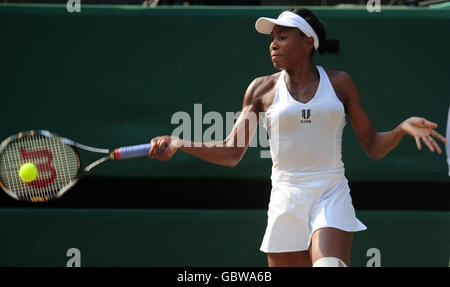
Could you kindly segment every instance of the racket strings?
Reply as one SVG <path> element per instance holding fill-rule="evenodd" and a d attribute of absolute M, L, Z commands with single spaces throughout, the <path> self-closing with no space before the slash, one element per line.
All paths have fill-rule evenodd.
<path fill-rule="evenodd" d="M 57 196 L 59 191 L 63 190 L 77 176 L 79 168 L 77 153 L 69 146 L 61 142 L 58 138 L 39 135 L 34 136 L 26 136 L 18 140 L 12 142 L 5 148 L 0 156 L 0 177 L 5 187 L 16 195 L 19 199 L 26 199 L 34 201 L 39 200 L 47 200 Z M 38 177 L 29 184 L 21 180 L 18 172 L 21 166 L 27 162 L 31 162 L 38 168 Z"/>

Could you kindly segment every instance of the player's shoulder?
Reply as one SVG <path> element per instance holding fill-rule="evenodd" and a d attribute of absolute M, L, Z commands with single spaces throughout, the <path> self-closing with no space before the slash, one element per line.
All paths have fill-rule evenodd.
<path fill-rule="evenodd" d="M 282 72 L 278 72 L 273 74 L 261 76 L 254 79 L 253 82 L 255 82 L 261 84 L 267 83 L 270 82 L 276 82 L 278 79 L 281 73 Z"/>
<path fill-rule="evenodd" d="M 353 80 L 351 76 L 347 72 L 340 70 L 331 70 L 325 69 L 326 72 L 331 83 L 334 84 L 341 85 L 345 85 L 352 84 L 353 82 Z"/>
<path fill-rule="evenodd" d="M 265 99 L 274 93 L 275 87 L 280 74 L 281 73 L 275 73 L 275 74 L 257 77 L 250 83 L 246 91 L 244 98 L 244 105 L 252 105 L 262 112 L 264 99 Z"/>
<path fill-rule="evenodd" d="M 325 70 L 332 85 L 336 92 L 342 96 L 346 97 L 354 93 L 357 89 L 356 85 L 349 73 L 346 72 L 341 70 L 329 70 L 325 69 Z"/>
<path fill-rule="evenodd" d="M 275 86 L 277 82 L 280 75 L 280 71 L 276 73 L 270 75 L 266 75 L 255 78 L 250 84 L 248 90 L 252 92 L 252 93 L 256 95 L 263 94 L 270 90 L 272 90 Z"/>

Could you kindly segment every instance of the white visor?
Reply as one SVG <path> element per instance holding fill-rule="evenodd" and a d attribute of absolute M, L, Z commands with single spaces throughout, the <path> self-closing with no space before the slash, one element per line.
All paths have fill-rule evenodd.
<path fill-rule="evenodd" d="M 313 37 L 314 41 L 314 46 L 317 51 L 319 45 L 319 41 L 317 35 L 313 29 L 305 19 L 298 15 L 292 12 L 285 11 L 276 19 L 264 17 L 260 17 L 255 23 L 255 27 L 258 32 L 264 34 L 269 34 L 272 32 L 274 25 L 289 27 L 295 27 L 299 29 L 308 37 Z"/>

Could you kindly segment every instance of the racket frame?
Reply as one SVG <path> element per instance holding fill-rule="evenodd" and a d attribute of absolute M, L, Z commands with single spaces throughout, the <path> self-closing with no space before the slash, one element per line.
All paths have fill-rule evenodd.
<path fill-rule="evenodd" d="M 112 153 L 107 149 L 97 148 L 81 144 L 67 138 L 62 137 L 46 130 L 29 130 L 11 136 L 5 139 L 0 145 L 0 156 L 3 150 L 11 143 L 24 137 L 31 136 L 42 136 L 56 139 L 60 141 L 64 144 L 71 147 L 77 159 L 78 169 L 75 177 L 52 197 L 50 199 L 47 194 L 45 197 L 39 196 L 30 196 L 30 199 L 24 198 L 19 198 L 15 192 L 5 186 L 0 177 L 0 187 L 11 197 L 17 200 L 23 201 L 40 202 L 45 202 L 49 200 L 59 198 L 77 183 L 82 176 L 96 166 L 110 159 L 114 159 Z M 108 156 L 99 159 L 86 166 L 82 171 L 79 153 L 79 149 L 85 150 L 90 152 L 102 154 L 108 154 Z"/>

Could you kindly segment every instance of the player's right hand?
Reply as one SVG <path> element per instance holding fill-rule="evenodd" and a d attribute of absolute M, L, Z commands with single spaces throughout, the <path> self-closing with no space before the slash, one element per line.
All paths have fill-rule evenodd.
<path fill-rule="evenodd" d="M 149 158 L 154 159 L 162 160 L 166 161 L 171 159 L 178 149 L 176 145 L 173 143 L 178 139 L 170 136 L 160 136 L 152 139 L 150 143 L 151 143 L 151 148 L 148 154 Z"/>

